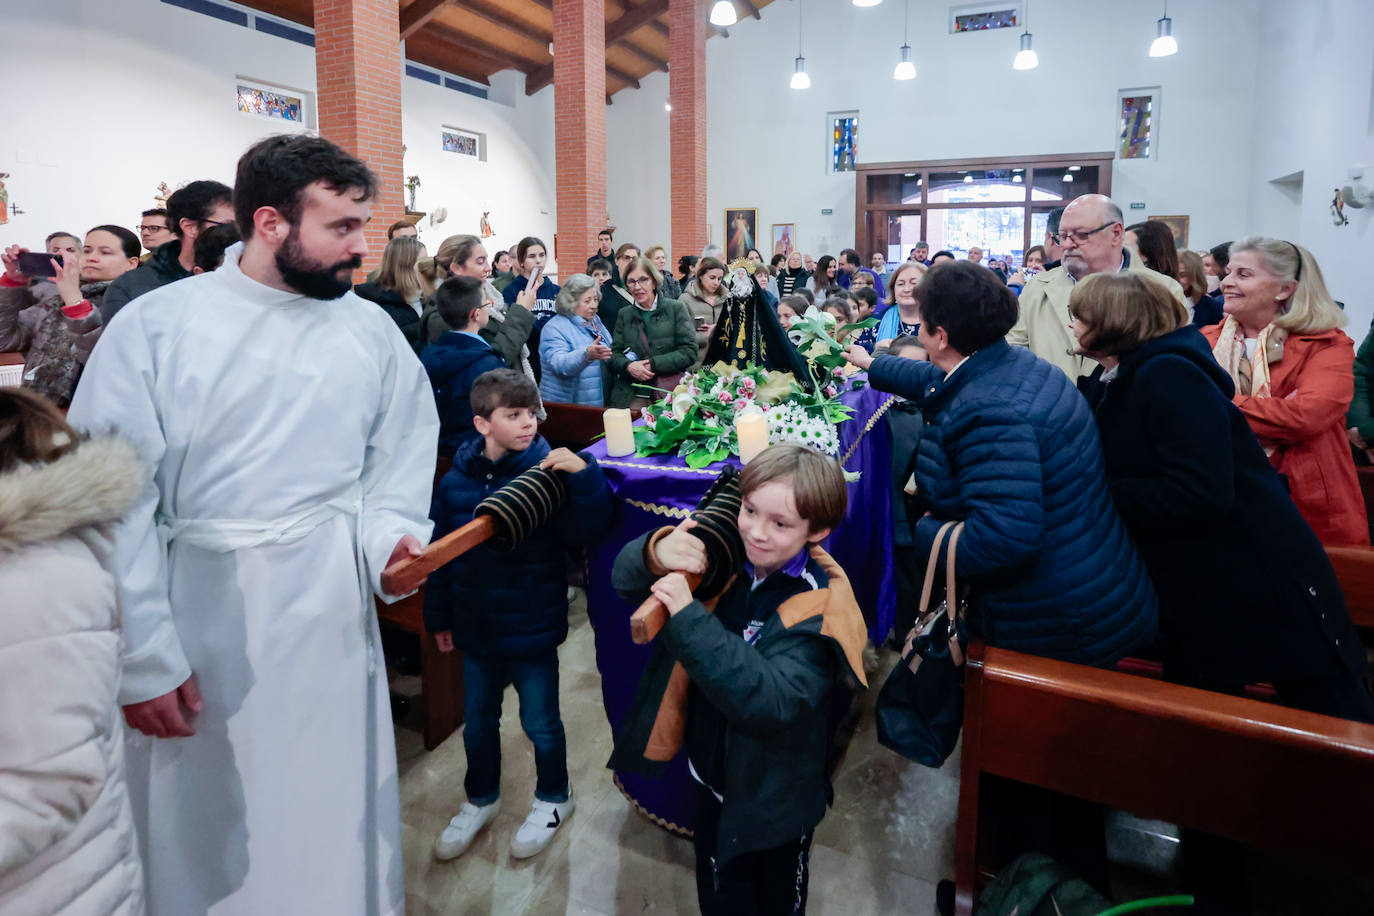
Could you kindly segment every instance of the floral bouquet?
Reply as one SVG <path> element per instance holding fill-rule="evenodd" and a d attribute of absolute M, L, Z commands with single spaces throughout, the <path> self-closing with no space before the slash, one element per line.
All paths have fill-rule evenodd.
<path fill-rule="evenodd" d="M 835 380 L 844 377 L 847 364 L 844 354 L 847 347 L 836 339 L 837 335 L 842 338 L 856 331 L 861 331 L 877 324 L 877 319 L 873 317 L 837 328 L 838 323 L 835 316 L 814 306 L 809 306 L 804 315 L 793 322 L 788 332 L 788 337 L 809 364 L 820 388 L 827 389 L 835 387 Z M 855 387 L 861 387 L 863 383 L 856 380 Z"/>
<path fill-rule="evenodd" d="M 719 361 L 713 367 L 700 369 L 685 375 L 673 391 L 665 393 L 661 400 L 643 409 L 643 425 L 635 428 L 636 452 L 643 455 L 675 453 L 691 467 L 700 468 L 740 453 L 734 425 L 735 416 L 750 406 L 759 409 L 767 421 L 770 443 L 794 442 L 830 455 L 838 455 L 839 443 L 835 424 L 850 417 L 853 411 L 838 401 L 837 379 L 813 392 L 805 391 L 791 374 L 752 367 L 742 369 Z"/>

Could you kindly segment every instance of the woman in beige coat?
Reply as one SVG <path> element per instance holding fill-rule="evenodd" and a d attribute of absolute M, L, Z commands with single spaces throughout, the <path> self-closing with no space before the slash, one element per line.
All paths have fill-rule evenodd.
<path fill-rule="evenodd" d="M 80 913 L 92 916 L 140 916 L 145 912 L 143 876 L 124 776 L 124 722 L 116 699 L 120 673 L 120 639 L 114 580 L 106 570 L 111 543 L 109 530 L 139 493 L 144 473 L 131 445 L 112 437 L 83 441 L 51 404 L 35 393 L 15 388 L 0 389 L 0 627 L 0 913 L 10 916 Z"/>

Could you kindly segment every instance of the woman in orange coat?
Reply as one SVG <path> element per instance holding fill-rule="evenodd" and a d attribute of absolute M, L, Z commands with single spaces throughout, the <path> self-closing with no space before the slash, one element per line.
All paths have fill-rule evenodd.
<path fill-rule="evenodd" d="M 1252 236 L 1232 244 L 1230 272 L 1222 284 L 1225 318 L 1221 324 L 1203 329 L 1218 363 L 1231 375 L 1236 385 L 1235 401 L 1279 473 L 1286 476 L 1294 503 L 1324 545 L 1369 545 L 1368 521 L 1343 422 L 1353 394 L 1354 342 L 1340 330 L 1347 318 L 1331 297 L 1312 254 L 1286 241 Z"/>

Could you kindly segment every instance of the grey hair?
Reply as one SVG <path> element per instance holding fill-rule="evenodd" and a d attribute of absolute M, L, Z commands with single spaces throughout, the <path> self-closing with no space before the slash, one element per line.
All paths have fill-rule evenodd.
<path fill-rule="evenodd" d="M 1292 294 L 1282 303 L 1273 323 L 1293 333 L 1316 333 L 1344 326 L 1347 321 L 1346 315 L 1330 294 L 1321 271 L 1310 251 L 1287 241 L 1261 236 L 1250 236 L 1232 242 L 1229 255 L 1233 260 L 1237 253 L 1252 252 L 1258 256 L 1265 271 L 1282 284 L 1296 280 L 1296 287 Z"/>
<path fill-rule="evenodd" d="M 554 307 L 557 314 L 569 317 L 573 316 L 577 304 L 585 293 L 592 289 L 597 289 L 599 298 L 599 284 L 589 275 L 582 273 L 577 273 L 570 276 L 563 284 L 554 302 Z"/>
<path fill-rule="evenodd" d="M 722 246 L 713 243 L 705 246 L 702 250 L 700 257 L 702 259 L 709 257 L 715 258 L 724 262 L 725 260 L 724 250 Z"/>

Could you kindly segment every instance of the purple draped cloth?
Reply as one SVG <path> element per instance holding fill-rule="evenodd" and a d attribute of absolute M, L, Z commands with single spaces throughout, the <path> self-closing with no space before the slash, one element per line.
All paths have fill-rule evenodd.
<path fill-rule="evenodd" d="M 650 530 L 678 523 L 693 509 L 720 472 L 722 464 L 694 470 L 676 456 L 608 458 L 603 439 L 588 449 L 599 461 L 619 504 L 616 527 L 592 554 L 587 585 L 589 618 L 594 630 L 597 661 L 602 680 L 604 706 L 613 731 L 618 730 L 628 711 L 653 646 L 636 646 L 630 637 L 629 619 L 635 609 L 622 602 L 611 587 L 611 567 L 624 544 Z M 866 386 L 845 391 L 840 400 L 853 409 L 853 417 L 839 426 L 840 456 L 850 455 L 844 469 L 863 473 L 859 481 L 849 484 L 849 501 L 845 521 L 823 545 L 849 576 L 875 644 L 884 640 L 894 623 L 895 591 L 892 569 L 890 439 L 883 413 L 890 396 Z M 635 805 L 660 826 L 685 834 L 693 829 L 696 791 L 681 753 L 661 777 L 653 778 L 617 772 L 617 783 Z"/>

